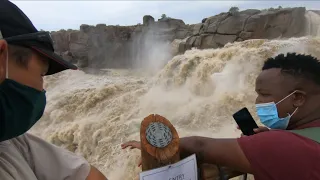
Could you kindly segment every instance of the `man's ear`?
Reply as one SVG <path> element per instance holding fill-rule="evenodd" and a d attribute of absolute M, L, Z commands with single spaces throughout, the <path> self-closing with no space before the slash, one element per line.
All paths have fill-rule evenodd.
<path fill-rule="evenodd" d="M 300 107 L 305 103 L 306 99 L 306 94 L 308 94 L 304 91 L 298 90 L 293 94 L 294 96 L 294 104 L 293 102 L 294 107 Z"/>
<path fill-rule="evenodd" d="M 7 60 L 8 56 L 8 45 L 6 41 L 2 39 L 0 39 L 0 83 L 5 79 L 6 67 Z"/>

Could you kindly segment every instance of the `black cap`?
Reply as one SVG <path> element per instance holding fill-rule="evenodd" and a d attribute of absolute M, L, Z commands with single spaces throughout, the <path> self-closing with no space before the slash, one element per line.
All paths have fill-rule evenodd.
<path fill-rule="evenodd" d="M 67 69 L 77 69 L 77 67 L 71 63 L 65 60 L 60 56 L 54 52 L 53 43 L 49 32 L 39 32 L 34 26 L 27 16 L 15 5 L 11 2 L 7 0 L 0 0 L 0 39 L 4 39 L 10 44 L 19 45 L 30 48 L 43 55 L 49 58 L 52 61 L 49 61 L 49 69 L 46 75 L 49 75 L 57 73 Z"/>

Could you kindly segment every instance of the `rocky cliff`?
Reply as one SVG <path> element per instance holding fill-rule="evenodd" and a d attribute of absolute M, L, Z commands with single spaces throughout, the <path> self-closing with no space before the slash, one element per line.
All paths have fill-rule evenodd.
<path fill-rule="evenodd" d="M 274 9 L 260 11 L 260 10 L 249 9 L 241 12 L 236 11 L 223 13 L 203 19 L 201 23 L 192 25 L 186 25 L 182 20 L 170 18 L 165 18 L 155 21 L 153 17 L 147 15 L 143 17 L 143 24 L 132 26 L 108 26 L 101 24 L 95 26 L 81 25 L 80 30 L 61 30 L 56 32 L 52 32 L 52 37 L 55 43 L 56 51 L 69 60 L 77 64 L 81 67 L 108 68 L 149 67 L 154 67 L 161 66 L 173 57 L 172 56 L 192 48 L 219 48 L 230 42 L 264 38 L 270 39 L 279 38 L 299 37 L 307 34 L 305 27 L 307 22 L 306 10 L 303 6 L 296 8 Z M 320 11 L 312 11 L 317 14 Z"/>
<path fill-rule="evenodd" d="M 170 43 L 175 39 L 182 39 L 191 35 L 191 26 L 187 25 L 181 20 L 169 18 L 162 19 L 155 22 L 152 16 L 147 16 L 143 17 L 144 25 L 127 26 L 107 26 L 104 24 L 99 24 L 95 26 L 83 25 L 80 26 L 80 30 L 62 30 L 51 33 L 53 39 L 56 52 L 60 54 L 65 58 L 77 64 L 81 67 L 86 67 L 88 66 L 98 68 L 108 67 L 109 68 L 131 67 L 140 66 L 146 63 L 146 59 L 158 57 L 157 53 L 162 53 L 162 59 L 170 59 L 171 53 L 169 53 L 168 49 L 170 50 Z"/>
<path fill-rule="evenodd" d="M 304 35 L 305 13 L 305 8 L 292 8 L 288 9 L 282 9 L 270 11 L 263 11 L 250 9 L 233 14 L 229 12 L 206 18 L 203 23 L 196 24 L 193 29 L 193 35 L 180 44 L 179 51 L 182 52 L 192 47 L 201 48 L 216 48 L 224 46 L 227 42 L 241 41 L 249 39 L 269 39 L 280 38 L 295 37 Z"/>

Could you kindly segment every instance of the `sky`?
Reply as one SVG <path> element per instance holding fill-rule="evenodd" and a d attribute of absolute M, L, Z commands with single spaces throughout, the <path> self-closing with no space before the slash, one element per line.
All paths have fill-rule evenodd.
<path fill-rule="evenodd" d="M 203 18 L 209 17 L 223 12 L 227 12 L 231 6 L 238 6 L 240 10 L 251 9 L 262 9 L 281 6 L 283 7 L 305 7 L 308 9 L 320 10 L 320 3 L 315 0 L 313 1 L 300 1 L 296 0 L 292 1 L 239 1 L 179 1 L 180 0 L 172 1 L 95 1 L 75 1 L 65 1 L 61 0 L 49 1 L 40 1 L 12 0 L 31 20 L 38 30 L 42 29 L 48 31 L 54 31 L 62 29 L 79 29 L 81 24 L 96 25 L 96 24 L 119 25 L 133 25 L 141 23 L 144 15 L 152 15 L 156 20 L 160 18 L 162 14 L 166 14 L 169 17 L 181 19 L 187 24 L 193 24 L 200 23 Z"/>

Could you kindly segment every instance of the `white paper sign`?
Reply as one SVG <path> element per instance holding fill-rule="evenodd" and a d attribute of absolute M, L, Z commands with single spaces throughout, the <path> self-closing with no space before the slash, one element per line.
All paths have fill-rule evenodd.
<path fill-rule="evenodd" d="M 197 163 L 195 154 L 192 155 L 174 164 L 151 170 L 142 172 L 140 174 L 140 180 L 196 180 L 198 179 L 197 168 Z"/>

